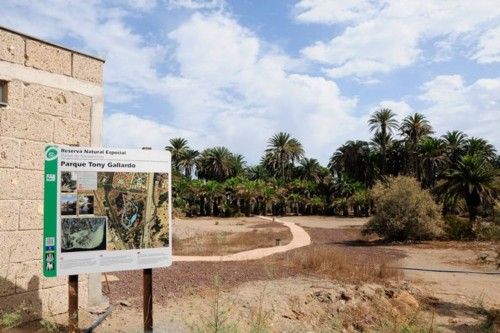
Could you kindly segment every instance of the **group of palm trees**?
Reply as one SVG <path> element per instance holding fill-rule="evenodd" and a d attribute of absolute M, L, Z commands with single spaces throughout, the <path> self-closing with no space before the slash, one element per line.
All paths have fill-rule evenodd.
<path fill-rule="evenodd" d="M 174 137 L 166 148 L 171 152 L 174 175 L 174 206 L 189 216 L 232 216 L 256 214 L 316 214 L 369 215 L 373 207 L 369 191 L 376 181 L 382 181 L 389 176 L 411 175 L 421 182 L 423 188 L 431 190 L 437 200 L 443 203 L 444 214 L 469 212 L 470 221 L 475 221 L 479 213 L 486 214 L 491 211 L 497 197 L 499 158 L 493 145 L 481 138 L 469 137 L 461 131 L 450 131 L 440 137 L 434 137 L 431 125 L 424 115 L 417 113 L 408 116 L 399 123 L 394 112 L 387 108 L 381 108 L 371 115 L 368 124 L 373 136 L 371 141 L 347 141 L 333 153 L 326 168 L 315 159 L 306 157 L 302 144 L 288 133 L 280 132 L 271 137 L 259 164 L 254 166 L 247 166 L 242 155 L 233 153 L 225 147 L 208 148 L 200 152 L 190 148 L 186 139 Z"/>

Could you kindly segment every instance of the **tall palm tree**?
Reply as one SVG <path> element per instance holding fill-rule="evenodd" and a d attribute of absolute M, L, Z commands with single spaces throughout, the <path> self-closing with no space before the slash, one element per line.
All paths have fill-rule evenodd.
<path fill-rule="evenodd" d="M 303 158 L 299 163 L 298 172 L 299 178 L 303 180 L 319 182 L 321 178 L 323 169 L 317 159 L 311 158 Z"/>
<path fill-rule="evenodd" d="M 268 145 L 265 153 L 264 162 L 272 166 L 282 179 L 285 179 L 287 167 L 304 156 L 304 150 L 302 145 L 296 138 L 292 138 L 289 133 L 281 132 L 276 134 L 268 140 Z"/>
<path fill-rule="evenodd" d="M 370 131 L 374 132 L 377 144 L 379 146 L 382 159 L 382 170 L 384 170 L 386 159 L 386 151 L 387 147 L 390 143 L 392 136 L 393 131 L 398 128 L 398 123 L 396 119 L 396 115 L 391 109 L 387 108 L 381 108 L 372 114 L 368 122 L 370 126 Z"/>
<path fill-rule="evenodd" d="M 337 149 L 331 157 L 328 166 L 333 173 L 338 175 L 341 173 L 345 173 L 348 177 L 361 182 L 368 186 L 372 185 L 377 175 L 377 170 L 374 162 L 375 159 L 368 142 L 364 141 L 348 141 Z"/>
<path fill-rule="evenodd" d="M 175 170 L 180 171 L 179 168 L 179 162 L 181 158 L 181 155 L 188 149 L 189 149 L 188 145 L 188 141 L 184 138 L 176 137 L 178 138 L 171 138 L 169 141 L 170 145 L 166 146 L 165 149 L 171 152 L 171 156 L 172 164 L 175 169 Z"/>
<path fill-rule="evenodd" d="M 486 159 L 491 162 L 495 160 L 496 156 L 496 150 L 492 144 L 485 140 L 481 138 L 472 137 L 466 141 L 464 145 L 464 149 L 468 155 L 478 155 L 482 156 Z"/>
<path fill-rule="evenodd" d="M 267 169 L 261 164 L 258 165 L 249 167 L 246 170 L 246 177 L 251 180 L 258 180 L 256 179 L 263 180 L 269 178 L 269 174 Z"/>
<path fill-rule="evenodd" d="M 244 159 L 244 156 L 240 154 L 232 154 L 231 159 L 232 168 L 231 169 L 231 176 L 233 177 L 241 175 L 244 173 L 246 163 Z"/>
<path fill-rule="evenodd" d="M 177 164 L 179 168 L 184 170 L 184 176 L 189 178 L 191 177 L 193 172 L 193 168 L 196 164 L 197 160 L 197 158 L 200 154 L 197 150 L 189 149 L 190 148 L 183 150 L 180 154 Z"/>
<path fill-rule="evenodd" d="M 456 199 L 463 198 L 467 206 L 471 223 L 476 221 L 478 212 L 478 208 L 481 203 L 495 199 L 497 195 L 493 188 L 493 184 L 495 180 L 496 172 L 484 157 L 479 155 L 464 155 L 457 163 L 454 167 L 444 172 L 444 181 L 438 186 L 436 190 L 442 200 L 449 202 L 456 202 Z"/>
<path fill-rule="evenodd" d="M 422 180 L 423 186 L 428 188 L 433 187 L 438 176 L 440 167 L 445 163 L 445 157 L 443 149 L 444 147 L 443 143 L 440 139 L 431 137 L 427 137 L 422 140 L 419 145 L 419 154 L 422 172 Z"/>
<path fill-rule="evenodd" d="M 418 146 L 419 142 L 425 137 L 433 133 L 432 127 L 429 122 L 425 117 L 425 116 L 419 113 L 415 113 L 415 114 L 407 116 L 403 121 L 400 128 L 401 133 L 405 139 L 408 146 L 412 162 L 413 170 L 416 174 L 418 180 L 420 180 L 420 169 L 418 161 L 417 162 Z"/>
<path fill-rule="evenodd" d="M 201 154 L 198 160 L 197 174 L 200 178 L 216 180 L 223 181 L 228 178 L 233 174 L 233 154 L 225 147 L 214 147 L 205 149 Z"/>
<path fill-rule="evenodd" d="M 397 176 L 404 173 L 408 171 L 409 158 L 409 154 L 407 146 L 403 140 L 393 140 L 393 141 L 387 152 L 387 157 L 385 173 L 390 175 Z"/>
<path fill-rule="evenodd" d="M 467 138 L 467 134 L 457 130 L 449 131 L 445 133 L 442 137 L 446 154 L 451 166 L 454 165 L 460 158 L 465 152 L 465 145 Z"/>

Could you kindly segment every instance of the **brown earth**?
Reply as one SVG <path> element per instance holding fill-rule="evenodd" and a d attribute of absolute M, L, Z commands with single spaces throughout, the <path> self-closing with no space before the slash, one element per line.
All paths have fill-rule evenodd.
<path fill-rule="evenodd" d="M 175 220 L 174 225 L 176 232 L 173 238 L 173 254 L 177 256 L 195 256 L 226 255 L 253 249 L 271 247 L 275 246 L 278 238 L 281 246 L 290 243 L 292 236 L 290 229 L 280 223 L 272 222 L 265 222 L 261 219 L 255 218 L 240 218 L 209 220 L 205 218 L 196 219 L 182 220 Z"/>
<path fill-rule="evenodd" d="M 490 263 L 475 264 L 480 254 L 498 245 L 489 243 L 431 242 L 416 244 L 383 244 L 375 237 L 362 237 L 360 227 L 367 219 L 347 219 L 316 217 L 285 217 L 284 221 L 293 221 L 305 227 L 313 242 L 310 246 L 271 256 L 264 259 L 238 262 L 175 262 L 172 267 L 154 270 L 155 327 L 163 332 L 206 331 L 217 289 L 227 317 L 226 324 L 237 323 L 244 333 L 249 330 L 259 316 L 271 332 L 324 331 L 344 331 L 349 332 L 366 331 L 369 327 L 376 332 L 394 332 L 381 324 L 377 318 L 399 325 L 398 332 L 418 323 L 425 332 L 435 326 L 442 332 L 495 332 L 494 321 L 499 326 L 500 276 L 490 275 L 392 270 L 387 267 L 411 267 L 462 270 L 491 271 L 495 269 Z M 142 272 L 122 272 L 112 274 L 109 296 L 114 307 L 113 314 L 99 327 L 98 332 L 127 332 L 140 330 L 142 315 Z M 237 220 L 227 222 L 227 228 L 232 232 L 246 229 Z M 215 225 L 214 220 L 206 220 L 212 229 L 220 227 L 224 222 Z M 414 314 L 415 322 L 406 314 L 408 309 Z M 257 221 L 252 220 L 253 228 L 259 228 Z M 219 288 L 215 281 L 222 281 Z M 390 318 L 384 317 L 387 313 L 391 314 Z"/>

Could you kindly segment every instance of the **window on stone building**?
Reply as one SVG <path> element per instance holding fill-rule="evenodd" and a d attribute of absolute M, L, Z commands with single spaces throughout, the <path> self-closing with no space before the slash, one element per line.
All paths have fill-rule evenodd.
<path fill-rule="evenodd" d="M 5 81 L 0 80 L 0 106 L 6 106 L 7 104 L 7 82 Z"/>

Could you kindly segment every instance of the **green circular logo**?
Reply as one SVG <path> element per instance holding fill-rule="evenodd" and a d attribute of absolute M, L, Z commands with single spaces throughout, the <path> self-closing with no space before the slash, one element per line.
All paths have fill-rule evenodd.
<path fill-rule="evenodd" d="M 55 147 L 50 147 L 46 149 L 45 154 L 45 160 L 48 161 L 56 159 L 58 155 L 58 149 Z"/>

